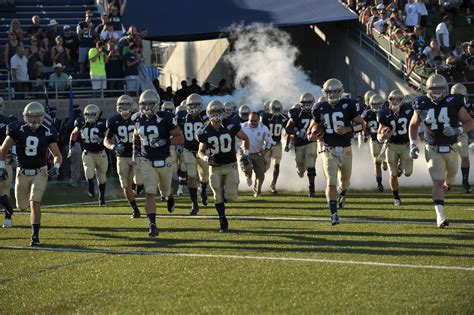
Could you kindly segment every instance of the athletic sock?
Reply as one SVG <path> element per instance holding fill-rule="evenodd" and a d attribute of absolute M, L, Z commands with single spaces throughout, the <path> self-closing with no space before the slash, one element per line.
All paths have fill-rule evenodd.
<path fill-rule="evenodd" d="M 156 213 L 148 213 L 147 215 L 149 223 L 149 225 L 156 225 Z"/>
<path fill-rule="evenodd" d="M 381 176 L 377 176 L 376 179 L 378 185 L 381 185 L 382 183 L 382 177 Z"/>
<path fill-rule="evenodd" d="M 138 212 L 139 211 L 138 207 L 136 203 L 136 202 L 135 198 L 134 200 L 130 201 L 129 202 L 130 205 L 135 212 Z"/>
<path fill-rule="evenodd" d="M 335 200 L 331 200 L 328 202 L 328 206 L 331 214 L 337 213 L 337 201 Z"/>
<path fill-rule="evenodd" d="M 191 199 L 193 205 L 197 205 L 198 204 L 197 195 L 197 188 L 188 188 Z"/>
<path fill-rule="evenodd" d="M 39 237 L 40 223 L 34 223 L 30 226 L 32 226 L 32 238 L 37 238 Z"/>
<path fill-rule="evenodd" d="M 223 203 L 219 203 L 217 204 L 216 202 L 215 207 L 220 218 L 226 217 L 225 216 L 225 204 Z"/>
<path fill-rule="evenodd" d="M 470 167 L 461 167 L 462 179 L 463 183 L 466 182 L 468 182 L 469 176 Z"/>
<path fill-rule="evenodd" d="M 398 190 L 395 190 L 391 193 L 393 193 L 394 199 L 400 199 L 399 192 Z"/>

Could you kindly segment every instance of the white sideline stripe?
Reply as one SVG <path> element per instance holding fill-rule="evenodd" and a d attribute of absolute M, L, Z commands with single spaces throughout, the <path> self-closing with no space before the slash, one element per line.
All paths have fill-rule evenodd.
<path fill-rule="evenodd" d="M 82 205 L 98 205 L 98 201 L 91 201 L 89 202 L 80 202 L 63 204 L 47 205 L 42 205 L 41 208 L 53 208 L 68 207 Z M 108 202 L 117 202 L 126 201 L 125 197 L 120 199 L 105 200 Z M 137 197 L 136 200 L 145 200 L 145 198 L 141 197 Z"/>
<path fill-rule="evenodd" d="M 431 265 L 415 265 L 409 264 L 389 263 L 365 261 L 341 260 L 319 259 L 307 258 L 285 257 L 255 256 L 251 256 L 208 254 L 184 253 L 155 251 L 119 251 L 111 250 L 91 249 L 59 248 L 53 248 L 43 247 L 35 248 L 23 246 L 0 246 L 0 249 L 25 250 L 50 251 L 55 252 L 67 252 L 90 253 L 97 253 L 121 255 L 155 255 L 168 256 L 189 257 L 212 258 L 221 258 L 247 260 L 258 260 L 281 261 L 309 262 L 322 263 L 344 264 L 351 265 L 365 265 L 370 266 L 393 267 L 409 268 L 428 269 L 458 270 L 465 271 L 474 271 L 474 267 L 461 267 L 453 266 Z"/>
<path fill-rule="evenodd" d="M 235 220 L 260 221 L 275 221 L 316 222 L 329 222 L 330 218 L 314 217 L 269 217 L 247 216 L 233 216 L 227 216 L 227 218 Z M 381 220 L 359 219 L 340 219 L 341 222 L 352 223 L 399 224 L 411 224 L 434 225 L 436 221 L 414 221 L 392 220 Z M 85 213 L 63 213 L 43 212 L 42 215 L 61 216 L 82 216 L 105 217 L 130 217 L 130 214 L 107 214 Z M 179 215 L 158 215 L 155 217 L 162 219 L 180 219 L 203 220 L 213 220 L 217 219 L 217 216 L 201 216 Z M 463 226 L 474 226 L 474 223 L 456 223 L 450 222 L 450 225 Z M 29 215 L 29 212 L 15 212 L 17 214 Z M 146 217 L 142 215 L 142 219 Z"/>

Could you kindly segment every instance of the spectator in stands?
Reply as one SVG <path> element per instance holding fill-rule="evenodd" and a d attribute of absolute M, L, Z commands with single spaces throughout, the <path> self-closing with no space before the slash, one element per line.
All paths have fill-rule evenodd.
<path fill-rule="evenodd" d="M 85 20 L 80 22 L 77 26 L 76 30 L 78 35 L 79 41 L 79 56 L 80 72 L 83 73 L 85 72 L 86 64 L 88 57 L 88 53 L 90 49 L 94 47 L 96 39 L 96 34 L 94 30 L 95 26 L 92 20 L 93 14 L 89 9 L 85 13 Z"/>
<path fill-rule="evenodd" d="M 114 30 L 118 33 L 119 37 L 120 36 L 124 33 L 122 22 L 122 17 L 126 8 L 127 0 L 124 0 L 121 5 L 120 9 L 115 5 L 110 5 L 110 7 L 107 1 L 104 3 L 105 7 L 105 11 L 108 15 L 108 18 L 110 22 L 112 22 Z"/>
<path fill-rule="evenodd" d="M 64 66 L 60 63 L 58 63 L 52 66 L 54 71 L 49 77 L 48 82 L 48 86 L 51 91 L 64 91 L 70 87 L 70 82 L 67 74 L 63 72 L 64 70 Z"/>
<path fill-rule="evenodd" d="M 196 77 L 191 80 L 191 86 L 190 84 L 189 89 L 190 93 L 194 93 L 199 94 L 201 93 L 201 87 L 198 85 Z"/>
<path fill-rule="evenodd" d="M 38 45 L 38 40 L 35 35 L 30 38 L 30 47 L 26 50 L 26 54 L 28 59 L 28 72 L 31 78 L 32 74 L 33 69 L 34 71 L 34 66 L 38 63 L 36 62 L 41 62 L 42 67 L 43 65 L 42 61 L 44 60 L 44 56 L 46 52 L 46 50 Z"/>
<path fill-rule="evenodd" d="M 106 74 L 108 79 L 124 79 L 123 66 L 123 58 L 118 49 L 118 43 L 113 39 L 107 42 L 107 51 L 106 70 Z M 108 90 L 123 90 L 124 81 L 113 80 L 108 82 Z M 117 95 L 118 92 L 113 92 L 112 95 Z"/>
<path fill-rule="evenodd" d="M 127 53 L 129 48 L 128 48 L 131 43 L 136 43 L 136 41 L 138 37 L 138 33 L 136 27 L 133 25 L 131 25 L 126 33 L 120 38 L 119 43 L 119 48 L 123 56 Z"/>
<path fill-rule="evenodd" d="M 61 28 L 58 26 L 58 22 L 54 19 L 51 19 L 48 25 L 47 35 L 48 41 L 48 47 L 51 48 L 56 44 L 56 38 L 63 35 Z"/>
<path fill-rule="evenodd" d="M 443 53 L 448 53 L 451 51 L 450 47 L 450 43 L 449 32 L 451 20 L 450 19 L 448 15 L 444 16 L 442 22 L 439 23 L 436 28 L 436 39 L 438 43 L 438 45 Z"/>
<path fill-rule="evenodd" d="M 16 34 L 18 39 L 21 42 L 19 43 L 23 43 L 24 39 L 23 30 L 22 31 L 21 25 L 18 19 L 12 19 L 10 26 L 9 33 L 14 33 Z"/>
<path fill-rule="evenodd" d="M 460 7 L 462 3 L 462 0 L 439 0 L 439 2 L 440 8 L 439 8 L 441 17 L 442 16 L 447 14 L 445 13 L 452 13 L 452 19 L 451 19 L 453 26 Z"/>
<path fill-rule="evenodd" d="M 442 55 L 438 45 L 437 41 L 433 39 L 433 40 L 430 41 L 430 45 L 426 47 L 425 48 L 423 51 L 427 58 L 427 63 L 429 66 L 434 68 L 434 57 Z"/>
<path fill-rule="evenodd" d="M 451 54 L 456 58 L 459 59 L 461 59 L 464 52 L 463 43 L 459 41 L 455 43 L 457 44 L 456 45 L 455 48 L 452 52 Z"/>
<path fill-rule="evenodd" d="M 209 82 L 205 82 L 203 86 L 203 88 L 200 94 L 201 95 L 212 95 L 211 86 Z"/>
<path fill-rule="evenodd" d="M 404 8 L 405 16 L 405 24 L 407 28 L 411 31 L 413 31 L 415 26 L 420 24 L 420 13 L 418 10 L 418 5 L 413 1 L 415 0 L 408 0 L 408 1 L 407 5 L 406 3 Z"/>
<path fill-rule="evenodd" d="M 221 79 L 219 82 L 218 86 L 217 88 L 213 90 L 213 95 L 221 96 L 226 95 L 228 95 L 230 91 L 229 86 L 228 88 L 226 79 Z"/>
<path fill-rule="evenodd" d="M 103 41 L 108 41 L 112 39 L 118 42 L 119 38 L 120 38 L 118 34 L 114 31 L 113 25 L 111 22 L 107 22 L 106 25 L 106 27 L 104 31 L 100 33 L 100 40 Z"/>
<path fill-rule="evenodd" d="M 138 77 L 139 73 L 138 66 L 142 60 L 142 56 L 138 54 L 138 47 L 133 43 L 129 47 L 128 51 L 124 57 L 124 61 L 126 65 L 125 70 L 125 77 L 127 86 L 127 90 L 128 90 L 130 94 L 135 95 L 139 88 L 138 83 Z"/>
<path fill-rule="evenodd" d="M 163 100 L 165 92 L 161 87 L 160 84 L 158 77 L 153 80 L 153 84 L 156 90 L 160 97 L 160 99 L 162 99 Z"/>
<path fill-rule="evenodd" d="M 452 56 L 448 56 L 446 59 L 446 75 L 445 75 L 448 81 L 449 82 L 454 83 L 458 83 L 466 81 L 465 78 L 465 63 L 460 59 L 456 59 L 456 57 Z"/>
<path fill-rule="evenodd" d="M 387 13 L 385 8 L 379 10 L 379 15 L 380 15 L 379 19 L 375 22 L 374 21 L 373 27 L 382 34 L 385 26 L 385 32 L 389 21 L 389 18 L 387 17 Z"/>
<path fill-rule="evenodd" d="M 63 41 L 63 46 L 69 50 L 70 60 L 70 67 L 75 71 L 71 71 L 71 73 L 77 71 L 79 55 L 79 40 L 74 32 L 72 32 L 71 27 L 68 25 L 64 25 L 63 30 L 64 34 Z"/>
<path fill-rule="evenodd" d="M 28 71 L 28 60 L 25 54 L 23 46 L 18 46 L 15 53 L 10 60 L 11 75 L 13 83 L 13 87 L 15 88 L 15 93 L 22 93 L 28 91 L 28 82 L 29 78 Z M 15 98 L 22 99 L 26 96 L 22 94 L 20 95 L 15 95 Z"/>
<path fill-rule="evenodd" d="M 418 44 L 420 48 L 421 49 L 423 49 L 425 47 L 426 43 L 424 35 L 424 29 L 422 26 L 418 25 L 414 27 L 414 33 L 415 33 Z"/>
<path fill-rule="evenodd" d="M 167 101 L 174 102 L 175 96 L 174 94 L 171 86 L 168 86 L 166 89 L 162 99 L 163 101 Z"/>
<path fill-rule="evenodd" d="M 96 26 L 95 32 L 98 34 L 100 34 L 106 29 L 106 25 L 109 21 L 108 16 L 108 14 L 104 12 L 104 13 L 101 14 L 101 22 L 100 24 Z"/>
<path fill-rule="evenodd" d="M 176 107 L 180 105 L 181 102 L 187 98 L 191 93 L 189 92 L 189 88 L 186 80 L 182 80 L 181 83 L 181 89 L 177 90 L 175 94 L 175 96 L 174 103 Z"/>
<path fill-rule="evenodd" d="M 70 68 L 70 61 L 71 59 L 69 50 L 63 46 L 63 38 L 60 36 L 56 36 L 55 41 L 56 45 L 51 48 L 51 58 L 53 62 L 53 64 L 61 64 L 65 66 L 66 67 Z M 53 69 L 54 71 L 54 66 Z"/>
<path fill-rule="evenodd" d="M 417 10 L 420 16 L 419 20 L 419 24 L 416 24 L 426 28 L 428 25 L 428 11 L 424 0 L 416 0 Z"/>
<path fill-rule="evenodd" d="M 443 58 L 439 55 L 434 57 L 434 63 L 433 70 L 437 73 L 441 74 L 445 75 L 444 74 L 447 69 L 446 63 L 444 62 Z"/>
<path fill-rule="evenodd" d="M 103 42 L 97 41 L 95 45 L 95 48 L 91 48 L 88 53 L 88 56 L 90 68 L 90 75 L 93 93 L 92 96 L 94 98 L 98 97 L 98 92 L 107 88 L 106 83 L 106 68 L 105 68 L 107 56 L 104 50 Z"/>
<path fill-rule="evenodd" d="M 368 21 L 366 31 L 367 34 L 372 34 L 372 29 L 375 22 L 378 21 L 378 20 L 380 16 L 377 7 L 372 7 L 371 10 L 371 15 Z"/>
<path fill-rule="evenodd" d="M 466 65 L 471 72 L 474 72 L 474 40 L 473 40 L 469 42 L 466 48 L 465 53 L 462 55 L 462 59 L 465 61 Z"/>
<path fill-rule="evenodd" d="M 45 85 L 45 81 L 49 80 L 47 74 L 43 72 L 44 65 L 41 61 L 37 61 L 34 65 L 30 74 L 29 77 L 32 82 L 31 91 L 41 93 L 39 92 L 44 92 Z"/>
<path fill-rule="evenodd" d="M 16 33 L 9 33 L 8 36 L 9 39 L 4 49 L 4 54 L 5 62 L 7 69 L 10 69 L 10 62 L 11 58 L 15 55 L 18 47 L 23 47 L 23 44 L 19 41 L 17 36 Z"/>
<path fill-rule="evenodd" d="M 137 43 L 139 53 L 143 54 L 143 41 L 147 35 L 147 29 L 143 28 L 142 28 L 136 37 L 136 45 Z"/>
<path fill-rule="evenodd" d="M 47 42 L 45 43 L 47 40 L 46 34 L 46 30 L 40 25 L 40 16 L 36 15 L 32 17 L 32 26 L 29 27 L 27 31 L 29 37 L 35 36 L 41 43 L 46 49 L 47 47 Z"/>

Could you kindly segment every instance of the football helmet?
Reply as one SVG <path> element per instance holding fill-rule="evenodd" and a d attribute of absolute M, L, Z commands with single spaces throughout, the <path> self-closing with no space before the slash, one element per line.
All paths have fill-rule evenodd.
<path fill-rule="evenodd" d="M 294 108 L 298 109 L 301 109 L 302 107 L 303 106 L 299 103 L 294 104 L 291 108 L 292 109 L 296 109 Z"/>
<path fill-rule="evenodd" d="M 228 101 L 224 103 L 224 107 L 225 117 L 229 117 L 235 112 L 236 108 L 236 107 L 235 103 L 231 101 Z"/>
<path fill-rule="evenodd" d="M 426 94 L 429 99 L 436 103 L 437 102 L 441 101 L 446 95 L 448 86 L 447 81 L 444 76 L 443 76 L 439 74 L 433 74 L 427 79 L 426 84 Z"/>
<path fill-rule="evenodd" d="M 98 119 L 100 115 L 100 110 L 98 106 L 94 104 L 90 104 L 85 107 L 83 115 L 85 119 L 86 122 L 91 123 L 95 123 Z"/>
<path fill-rule="evenodd" d="M 374 91 L 370 90 L 368 91 L 364 94 L 364 101 L 366 105 L 368 105 L 370 101 L 370 99 L 375 93 Z"/>
<path fill-rule="evenodd" d="M 310 93 L 304 93 L 300 95 L 299 102 L 302 106 L 303 111 L 310 111 L 315 101 L 314 96 Z"/>
<path fill-rule="evenodd" d="M 270 104 L 270 114 L 275 115 L 280 115 L 282 112 L 283 107 L 280 101 L 276 100 L 272 100 Z"/>
<path fill-rule="evenodd" d="M 460 94 L 466 97 L 468 95 L 466 86 L 462 85 L 464 84 L 457 83 L 451 87 L 450 94 Z"/>
<path fill-rule="evenodd" d="M 201 112 L 202 100 L 201 96 L 195 93 L 193 93 L 189 95 L 186 100 L 186 108 L 187 112 L 191 115 L 197 115 Z"/>
<path fill-rule="evenodd" d="M 404 97 L 403 93 L 399 90 L 397 89 L 390 91 L 388 98 L 389 102 L 389 106 L 391 110 L 397 111 L 400 107 L 402 101 Z"/>
<path fill-rule="evenodd" d="M 215 122 L 222 121 L 224 117 L 224 105 L 218 100 L 213 100 L 208 104 L 206 112 L 210 120 Z"/>
<path fill-rule="evenodd" d="M 251 111 L 249 106 L 245 105 L 241 105 L 239 109 L 239 116 L 241 119 L 242 120 L 247 121 L 249 117 Z"/>
<path fill-rule="evenodd" d="M 5 103 L 3 97 L 0 97 L 0 114 L 3 114 L 4 111 L 4 107 Z"/>
<path fill-rule="evenodd" d="M 369 105 L 373 111 L 378 111 L 382 108 L 384 101 L 384 100 L 382 96 L 378 94 L 375 94 L 370 98 Z"/>
<path fill-rule="evenodd" d="M 30 128 L 34 130 L 38 128 L 42 123 L 44 118 L 45 112 L 43 105 L 37 102 L 29 102 L 25 107 L 23 111 L 23 114 L 24 120 Z"/>
<path fill-rule="evenodd" d="M 169 112 L 174 114 L 175 112 L 175 107 L 173 102 L 169 101 L 166 101 L 162 104 L 161 109 L 162 111 Z"/>
<path fill-rule="evenodd" d="M 318 103 L 323 102 L 327 102 L 327 100 L 325 96 L 320 96 L 318 99 L 317 103 L 318 101 Z"/>
<path fill-rule="evenodd" d="M 180 105 L 177 107 L 176 108 L 176 113 L 183 112 L 183 111 L 185 112 L 187 111 L 187 107 L 184 103 L 184 105 Z"/>
<path fill-rule="evenodd" d="M 326 98 L 329 104 L 332 105 L 336 105 L 340 100 L 344 91 L 342 82 L 337 79 L 333 78 L 332 78 L 328 80 L 323 84 L 323 94 Z"/>
<path fill-rule="evenodd" d="M 263 106 L 263 108 L 264 112 L 269 113 L 270 109 L 270 106 L 271 100 L 265 100 Z"/>
<path fill-rule="evenodd" d="M 133 110 L 134 102 L 132 98 L 130 96 L 126 95 L 122 95 L 117 99 L 116 104 L 116 109 L 119 114 L 123 116 L 129 116 Z"/>
<path fill-rule="evenodd" d="M 150 117 L 155 114 L 158 109 L 159 111 L 160 102 L 160 98 L 157 92 L 153 90 L 149 89 L 142 92 L 139 99 L 139 104 L 140 112 L 144 115 L 146 115 Z"/>

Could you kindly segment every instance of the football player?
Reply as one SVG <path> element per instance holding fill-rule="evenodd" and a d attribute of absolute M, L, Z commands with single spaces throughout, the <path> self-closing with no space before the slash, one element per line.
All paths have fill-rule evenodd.
<path fill-rule="evenodd" d="M 181 128 L 184 135 L 184 150 L 183 154 L 184 158 L 185 166 L 187 173 L 187 184 L 192 204 L 190 212 L 191 215 L 197 215 L 199 211 L 199 207 L 197 199 L 198 188 L 198 184 L 200 181 L 201 189 L 201 196 L 202 202 L 206 207 L 208 203 L 207 188 L 209 180 L 209 168 L 208 163 L 200 158 L 198 154 L 199 148 L 199 143 L 197 139 L 198 131 L 207 123 L 207 116 L 205 112 L 201 112 L 202 100 L 200 95 L 193 93 L 187 97 L 186 103 L 187 105 L 187 111 L 178 115 L 178 123 Z"/>
<path fill-rule="evenodd" d="M 283 108 L 282 104 L 277 100 L 272 100 L 270 104 L 270 115 L 265 115 L 262 119 L 262 123 L 267 126 L 272 136 L 273 141 L 273 145 L 270 150 L 266 155 L 268 169 L 273 161 L 274 166 L 272 182 L 271 181 L 270 188 L 272 193 L 277 193 L 276 187 L 276 183 L 279 175 L 281 158 L 282 158 L 282 152 L 283 150 L 281 141 L 282 137 L 282 133 L 287 123 L 288 119 L 282 112 Z"/>
<path fill-rule="evenodd" d="M 459 150 L 459 154 L 461 158 L 461 163 L 462 183 L 465 193 L 471 193 L 471 187 L 469 183 L 470 160 L 469 157 L 469 136 L 464 132 L 459 135 L 458 140 Z M 469 103 L 467 90 L 465 86 L 459 83 L 457 83 L 451 87 L 451 94 L 459 94 L 463 96 L 466 108 L 468 113 L 471 113 L 472 109 L 472 104 Z"/>
<path fill-rule="evenodd" d="M 24 122 L 19 121 L 12 123 L 7 126 L 7 133 L 0 152 L 0 180 L 7 180 L 7 172 L 5 160 L 12 146 L 16 144 L 17 160 L 17 171 L 15 187 L 15 195 L 17 206 L 21 212 L 30 207 L 31 211 L 30 218 L 32 229 L 31 246 L 35 247 L 40 245 L 39 233 L 41 220 L 41 212 L 40 205 L 48 180 L 48 176 L 58 176 L 62 158 L 58 145 L 58 136 L 55 129 L 42 123 L 45 113 L 44 108 L 39 102 L 31 102 L 25 106 L 23 113 Z M 53 165 L 49 171 L 47 171 L 47 162 L 49 151 L 53 157 Z"/>
<path fill-rule="evenodd" d="M 13 170 L 12 166 L 14 158 L 14 154 L 10 151 L 7 155 L 5 159 L 5 167 L 6 171 L 5 175 L 5 179 L 0 181 L 0 203 L 5 209 L 3 228 L 8 228 L 12 227 L 12 222 L 11 217 L 13 213 L 13 208 L 11 203 L 10 192 L 10 186 L 11 188 Z M 14 121 L 10 118 L 3 115 L 4 109 L 4 101 L 2 97 L 0 97 L 0 143 L 3 143 L 6 137 L 7 125 Z"/>
<path fill-rule="evenodd" d="M 81 137 L 83 146 L 82 160 L 85 176 L 88 182 L 88 194 L 91 199 L 95 196 L 95 192 L 94 177 L 97 176 L 99 187 L 99 202 L 100 206 L 105 206 L 106 173 L 108 168 L 108 159 L 103 142 L 106 130 L 106 120 L 100 117 L 101 112 L 98 106 L 94 104 L 88 104 L 84 110 L 83 117 L 79 117 L 75 122 L 75 127 L 70 136 L 68 159 L 72 154 L 73 147 L 79 136 Z"/>
<path fill-rule="evenodd" d="M 413 106 L 409 103 L 402 103 L 404 96 L 399 90 L 392 90 L 388 96 L 389 104 L 389 108 L 380 110 L 377 117 L 379 123 L 378 134 L 377 136 L 379 140 L 386 142 L 385 156 L 388 163 L 390 179 L 389 180 L 390 188 L 393 194 L 395 207 L 401 205 L 401 200 L 399 194 L 399 187 L 398 178 L 403 174 L 408 177 L 413 173 L 413 162 L 409 154 L 410 150 L 409 143 L 408 126 L 413 114 Z"/>
<path fill-rule="evenodd" d="M 441 229 L 450 224 L 445 215 L 444 208 L 444 196 L 443 183 L 447 180 L 448 183 L 453 183 L 458 169 L 458 137 L 462 132 L 467 133 L 474 128 L 474 122 L 464 106 L 463 96 L 458 94 L 450 95 L 446 95 L 448 86 L 446 79 L 442 75 L 436 74 L 432 74 L 428 79 L 426 83 L 426 96 L 420 96 L 416 98 L 413 103 L 414 113 L 409 126 L 410 148 L 410 155 L 413 159 L 417 159 L 419 154 L 419 149 L 416 142 L 418 133 L 418 128 L 422 122 L 426 127 L 424 136 L 425 144 L 425 157 L 433 184 L 432 194 L 436 216 L 437 226 Z"/>
<path fill-rule="evenodd" d="M 377 113 L 381 110 L 384 100 L 382 96 L 378 94 L 373 94 L 368 103 L 367 109 L 363 112 L 361 117 L 366 121 L 368 128 L 364 132 L 365 134 L 364 139 L 370 137 L 369 145 L 372 158 L 374 165 L 374 172 L 376 177 L 377 187 L 378 192 L 383 192 L 384 188 L 382 184 L 382 171 L 381 167 L 382 161 L 381 151 L 383 143 L 377 139 L 377 135 L 379 124 L 377 120 Z"/>
<path fill-rule="evenodd" d="M 158 187 L 159 188 L 161 197 L 166 199 L 168 212 L 173 212 L 175 203 L 172 191 L 173 159 L 170 152 L 170 145 L 178 145 L 183 144 L 184 140 L 180 129 L 177 124 L 176 117 L 171 113 L 164 111 L 159 111 L 160 101 L 159 95 L 153 90 L 146 90 L 141 93 L 139 100 L 140 114 L 136 116 L 134 120 L 135 125 L 132 160 L 136 163 L 141 164 L 146 197 L 145 202 L 145 207 L 149 223 L 149 237 L 155 237 L 159 234 L 156 224 L 156 204 L 155 200 Z"/>
<path fill-rule="evenodd" d="M 235 103 L 231 101 L 228 101 L 224 103 L 225 119 L 230 119 L 228 118 L 234 119 L 238 116 L 237 109 L 237 107 Z"/>
<path fill-rule="evenodd" d="M 135 196 L 132 187 L 134 174 L 142 178 L 141 173 L 137 175 L 137 171 L 132 159 L 132 149 L 134 125 L 132 118 L 134 100 L 129 95 L 122 95 L 117 99 L 116 106 L 117 115 L 114 115 L 108 118 L 106 124 L 107 129 L 104 140 L 104 146 L 115 153 L 117 158 L 116 166 L 120 184 L 122 188 L 124 195 L 128 201 L 132 209 L 132 218 L 140 218 L 140 212 L 136 203 Z"/>
<path fill-rule="evenodd" d="M 295 159 L 297 169 L 297 173 L 300 178 L 303 178 L 306 170 L 309 183 L 308 192 L 309 197 L 315 197 L 315 184 L 316 170 L 315 166 L 317 155 L 317 146 L 316 142 L 309 142 L 306 136 L 308 128 L 310 125 L 312 118 L 311 108 L 315 102 L 314 96 L 310 93 L 303 93 L 300 97 L 299 101 L 301 105 L 301 108 L 291 108 L 288 114 L 289 119 L 285 129 L 287 134 L 294 135 Z"/>
<path fill-rule="evenodd" d="M 210 123 L 204 126 L 198 133 L 199 147 L 199 155 L 202 160 L 208 162 L 210 170 L 210 184 L 214 194 L 215 203 L 215 207 L 219 217 L 220 225 L 220 232 L 224 233 L 228 231 L 228 222 L 225 213 L 225 202 L 233 201 L 237 200 L 239 179 L 235 146 L 235 136 L 244 141 L 244 156 L 248 156 L 249 143 L 246 135 L 241 130 L 241 124 L 234 124 L 230 127 L 225 127 L 222 123 L 224 116 L 224 106 L 219 100 L 212 100 L 208 105 L 206 110 Z"/>
<path fill-rule="evenodd" d="M 246 105 L 241 105 L 239 108 L 238 115 L 241 123 L 243 123 L 247 121 L 251 111 L 250 107 L 249 107 Z"/>
<path fill-rule="evenodd" d="M 347 99 L 341 99 L 343 91 L 343 85 L 338 79 L 332 78 L 323 83 L 323 92 L 328 102 L 317 103 L 312 109 L 313 120 L 308 135 L 308 140 L 313 141 L 318 140 L 317 134 L 313 132 L 314 128 L 319 128 L 323 125 L 324 131 L 322 140 L 323 144 L 322 150 L 323 156 L 323 168 L 327 183 L 326 188 L 326 197 L 331 215 L 331 225 L 339 224 L 339 217 L 337 211 L 337 205 L 341 208 L 345 205 L 346 192 L 349 187 L 352 168 L 352 158 L 351 141 L 354 132 L 359 132 L 366 129 L 366 124 L 363 118 L 358 114 L 355 100 Z M 340 183 L 337 190 L 338 179 L 338 172 Z"/>

